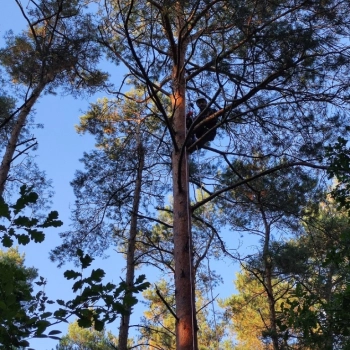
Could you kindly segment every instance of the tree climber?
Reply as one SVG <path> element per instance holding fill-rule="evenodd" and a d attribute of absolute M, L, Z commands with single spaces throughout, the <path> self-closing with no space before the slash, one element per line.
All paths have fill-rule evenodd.
<path fill-rule="evenodd" d="M 214 128 L 217 122 L 217 118 L 213 118 L 208 120 L 202 125 L 195 130 L 195 134 L 196 140 L 192 137 L 189 141 L 188 148 L 197 140 L 199 140 L 196 145 L 196 149 L 200 149 L 207 143 L 214 140 L 216 135 L 216 128 Z M 204 98 L 200 98 L 196 100 L 196 104 L 200 111 L 198 117 L 192 119 L 193 112 L 189 111 L 186 116 L 186 126 L 188 130 L 194 121 L 196 125 L 204 121 L 208 117 L 216 112 L 213 108 L 207 108 L 207 100 Z M 190 151 L 193 152 L 194 150 Z"/>

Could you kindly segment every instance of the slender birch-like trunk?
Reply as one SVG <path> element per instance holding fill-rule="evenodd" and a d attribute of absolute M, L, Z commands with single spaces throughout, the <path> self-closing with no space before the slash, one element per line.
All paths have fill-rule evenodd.
<path fill-rule="evenodd" d="M 5 184 L 10 170 L 11 164 L 21 132 L 25 124 L 27 118 L 33 107 L 46 85 L 45 82 L 42 82 L 34 89 L 30 97 L 26 102 L 19 112 L 16 122 L 13 127 L 11 131 L 10 137 L 8 142 L 1 162 L 0 169 L 0 197 L 2 196 L 5 188 Z"/>
<path fill-rule="evenodd" d="M 263 208 L 261 211 L 265 228 L 265 239 L 263 251 L 264 272 L 265 276 L 264 275 L 265 283 L 265 288 L 267 292 L 269 309 L 269 326 L 274 350 L 279 350 L 279 344 L 278 339 L 276 319 L 275 300 L 272 282 L 272 271 L 273 269 L 270 252 L 269 253 L 271 231 L 270 226 L 267 222 Z"/>
<path fill-rule="evenodd" d="M 141 195 L 142 177 L 144 166 L 144 149 L 140 133 L 140 120 L 137 126 L 137 150 L 138 164 L 136 177 L 131 216 L 129 236 L 127 247 L 126 277 L 125 281 L 128 287 L 132 287 L 134 282 L 135 268 L 135 254 L 136 238 L 138 230 L 138 214 Z M 129 309 L 127 314 L 122 316 L 119 329 L 118 346 L 118 350 L 127 350 L 127 345 L 129 330 L 131 309 Z M 131 297 L 133 292 L 127 291 L 127 292 Z"/>

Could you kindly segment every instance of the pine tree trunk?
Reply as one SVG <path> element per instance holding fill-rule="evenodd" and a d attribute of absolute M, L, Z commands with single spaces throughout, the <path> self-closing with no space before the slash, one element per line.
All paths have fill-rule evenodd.
<path fill-rule="evenodd" d="M 270 336 L 272 340 L 274 350 L 279 350 L 279 346 L 277 330 L 276 315 L 275 304 L 275 300 L 272 282 L 272 269 L 273 269 L 269 247 L 270 245 L 270 227 L 267 222 L 263 209 L 261 209 L 262 214 L 265 227 L 265 238 L 263 254 L 265 282 L 265 288 L 267 292 L 268 297 L 269 313 L 269 326 Z"/>
<path fill-rule="evenodd" d="M 11 134 L 3 156 L 0 168 L 0 197 L 2 196 L 5 188 L 5 184 L 9 173 L 11 164 L 16 148 L 19 137 L 28 116 L 33 106 L 39 97 L 41 93 L 45 87 L 46 83 L 40 83 L 34 90 L 29 98 L 21 109 L 17 118 L 16 122 L 11 131 Z"/>
<path fill-rule="evenodd" d="M 186 149 L 181 160 L 181 148 L 184 144 L 186 135 L 185 110 L 185 83 L 184 74 L 182 69 L 177 70 L 177 67 L 182 67 L 180 58 L 179 65 L 174 67 L 173 81 L 174 83 L 173 108 L 174 112 L 173 126 L 177 147 L 175 147 L 172 158 L 173 182 L 174 215 L 173 219 L 175 275 L 175 289 L 176 311 L 177 320 L 176 323 L 176 350 L 197 350 L 197 334 L 195 304 L 195 291 L 194 276 L 192 260 L 192 253 L 191 220 L 188 183 L 188 165 Z"/>
<path fill-rule="evenodd" d="M 132 211 L 131 216 L 129 236 L 127 248 L 127 256 L 126 277 L 125 281 L 128 287 L 132 287 L 134 282 L 135 268 L 135 253 L 136 239 L 138 228 L 138 214 L 140 202 L 142 181 L 142 177 L 144 166 L 144 150 L 140 134 L 140 124 L 139 122 L 137 132 L 137 147 L 138 165 L 134 193 Z M 129 331 L 130 321 L 130 317 L 131 309 L 128 309 L 129 314 L 122 316 L 119 329 L 118 346 L 118 350 L 127 350 L 127 344 Z M 131 296 L 132 296 L 132 292 L 126 292 Z"/>
<path fill-rule="evenodd" d="M 276 319 L 275 300 L 273 291 L 272 280 L 272 267 L 270 262 L 269 261 L 265 261 L 265 268 L 266 286 L 268 293 L 268 297 L 269 311 L 271 339 L 272 339 L 273 347 L 274 350 L 279 350 L 278 334 L 277 333 Z M 270 256 L 266 259 L 270 260 Z"/>
<path fill-rule="evenodd" d="M 175 293 L 177 321 L 176 326 L 176 350 L 192 350 L 196 349 L 196 320 L 195 309 L 194 286 L 194 280 L 192 260 L 191 223 L 190 221 L 187 174 L 187 160 L 185 157 L 181 163 L 181 169 L 179 162 L 179 152 L 174 152 L 173 156 L 174 216 L 174 249 L 175 271 Z"/>

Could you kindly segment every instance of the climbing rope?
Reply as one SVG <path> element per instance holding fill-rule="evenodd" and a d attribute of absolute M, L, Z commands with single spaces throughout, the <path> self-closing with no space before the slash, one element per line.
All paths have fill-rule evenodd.
<path fill-rule="evenodd" d="M 188 197 L 187 201 L 188 224 L 188 234 L 189 232 L 188 241 L 189 258 L 190 274 L 191 296 L 191 310 L 192 332 L 192 336 L 193 350 L 195 349 L 195 313 L 196 311 L 194 301 L 195 301 L 194 290 L 194 285 L 193 276 L 194 272 L 193 268 L 192 249 L 192 241 L 191 220 L 191 216 L 189 200 L 190 198 L 189 193 L 190 195 L 189 183 L 188 164 L 189 166 L 188 159 L 188 153 L 185 149 L 186 169 L 186 182 Z M 187 131 L 186 120 L 185 121 L 185 135 L 187 135 Z M 185 119 L 187 115 L 187 111 L 185 110 L 186 114 Z"/>
<path fill-rule="evenodd" d="M 190 277 L 191 289 L 191 299 L 192 321 L 192 329 L 193 349 L 195 349 L 195 334 L 194 332 L 195 322 L 194 318 L 195 314 L 194 296 L 193 273 L 193 263 L 192 252 L 193 248 L 192 241 L 192 234 L 190 221 L 191 219 L 191 214 L 189 204 L 189 198 L 188 198 L 187 205 L 187 210 L 189 218 L 188 222 L 189 242 L 189 265 L 191 269 Z M 207 256 L 208 266 L 208 273 L 210 284 L 210 298 L 212 301 L 212 310 L 215 330 L 216 346 L 217 350 L 219 350 L 219 338 L 217 332 L 217 325 L 215 313 L 215 309 L 213 293 L 213 287 L 211 281 L 212 280 L 209 259 Z M 189 115 L 192 119 L 194 114 L 193 110 L 194 106 L 190 94 L 186 88 L 187 99 L 189 108 L 186 108 L 186 119 Z M 202 167 L 200 163 L 198 144 L 196 147 L 197 151 L 197 161 L 199 173 L 199 178 L 200 188 L 202 199 L 204 199 L 202 178 L 201 173 Z M 190 195 L 189 189 L 189 185 L 188 162 L 189 160 L 187 151 L 185 153 L 187 166 L 186 169 L 186 175 L 187 183 L 188 197 Z M 205 219 L 205 207 L 203 213 L 203 222 Z M 186 133 L 187 135 L 187 128 L 185 122 Z"/>
<path fill-rule="evenodd" d="M 214 324 L 214 328 L 216 343 L 216 349 L 219 350 L 219 338 L 217 332 L 217 326 L 215 308 L 214 302 L 213 289 L 211 273 L 209 259 L 207 256 L 207 263 L 208 273 L 210 284 L 209 283 L 210 294 L 210 298 L 208 295 L 208 299 L 211 300 L 213 318 Z M 197 162 L 199 170 L 199 180 L 200 186 L 201 200 L 205 199 L 204 198 L 203 186 L 202 177 L 202 173 L 201 168 L 202 170 L 202 166 L 200 163 L 199 152 L 197 152 Z M 203 221 L 205 221 L 206 217 L 205 219 L 206 210 L 204 205 L 202 216 Z M 207 290 L 207 295 L 208 293 L 208 288 Z"/>

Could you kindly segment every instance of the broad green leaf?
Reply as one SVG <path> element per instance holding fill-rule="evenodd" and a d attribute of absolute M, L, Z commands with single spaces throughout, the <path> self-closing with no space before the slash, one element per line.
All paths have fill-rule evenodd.
<path fill-rule="evenodd" d="M 97 270 L 92 270 L 91 275 L 91 279 L 97 282 L 101 282 L 103 278 L 105 275 L 105 274 L 104 270 L 100 269 L 95 269 Z"/>
<path fill-rule="evenodd" d="M 29 243 L 30 242 L 30 238 L 25 234 L 19 234 L 17 237 L 18 243 L 22 245 L 25 245 Z"/>
<path fill-rule="evenodd" d="M 78 321 L 77 320 L 79 326 L 83 328 L 87 328 L 92 326 L 92 318 L 79 318 Z"/>
<path fill-rule="evenodd" d="M 104 326 L 104 322 L 100 320 L 95 319 L 94 322 L 94 329 L 95 327 L 96 331 L 101 331 L 99 332 L 103 331 Z"/>
<path fill-rule="evenodd" d="M 35 243 L 39 243 L 43 242 L 45 238 L 45 234 L 41 231 L 39 231 L 35 229 L 26 229 L 27 232 L 31 235 L 31 239 L 34 240 Z"/>
<path fill-rule="evenodd" d="M 1 242 L 2 240 L 2 245 L 7 248 L 12 247 L 13 243 L 13 241 L 8 234 L 6 234 L 2 237 Z"/>
<path fill-rule="evenodd" d="M 49 227 L 59 227 L 63 225 L 63 223 L 61 220 L 57 220 L 59 215 L 57 211 L 51 211 L 48 215 L 45 221 L 40 227 L 46 228 Z"/>
<path fill-rule="evenodd" d="M 80 261 L 82 265 L 83 270 L 84 269 L 90 266 L 93 260 L 95 260 L 87 254 L 83 257 L 81 254 L 80 259 Z"/>
<path fill-rule="evenodd" d="M 38 223 L 38 220 L 34 218 L 35 219 L 31 219 L 25 216 L 19 216 L 13 221 L 15 225 L 20 226 L 28 227 L 32 227 Z"/>
<path fill-rule="evenodd" d="M 9 221 L 11 218 L 9 207 L 4 201 L 2 197 L 0 197 L 0 217 L 3 217 L 8 219 Z"/>
<path fill-rule="evenodd" d="M 75 282 L 72 288 L 73 292 L 75 292 L 80 289 L 81 289 L 84 283 L 84 282 L 80 280 L 80 281 Z"/>
<path fill-rule="evenodd" d="M 70 279 L 75 279 L 82 276 L 81 273 L 77 272 L 73 270 L 66 270 L 64 273 L 64 277 L 69 280 Z"/>

